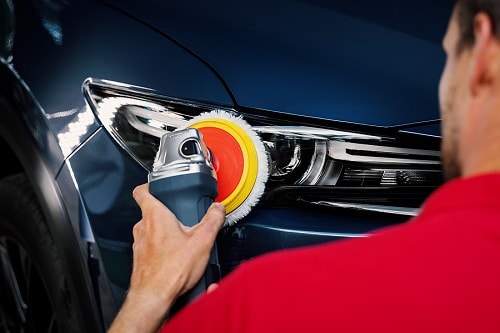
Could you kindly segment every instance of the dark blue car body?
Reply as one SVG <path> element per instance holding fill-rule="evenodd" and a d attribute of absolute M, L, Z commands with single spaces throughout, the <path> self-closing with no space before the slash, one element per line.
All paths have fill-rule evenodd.
<path fill-rule="evenodd" d="M 438 151 L 440 130 L 437 90 L 444 59 L 441 45 L 452 3 L 427 1 L 328 1 L 314 0 L 292 1 L 118 1 L 0 0 L 1 29 L 0 52 L 0 144 L 3 162 L 2 177 L 21 172 L 26 174 L 36 195 L 66 273 L 69 293 L 78 300 L 78 312 L 83 331 L 105 331 L 124 299 L 128 285 L 132 259 L 132 227 L 142 216 L 131 195 L 134 187 L 147 181 L 148 169 L 134 158 L 117 142 L 88 106 L 84 90 L 94 83 L 102 92 L 124 84 L 145 94 L 167 96 L 233 110 L 259 125 L 275 119 L 292 124 L 341 129 L 397 139 L 398 146 Z M 261 202 L 247 217 L 221 232 L 218 241 L 223 274 L 227 274 L 243 261 L 271 251 L 353 237 L 362 237 L 372 230 L 406 221 L 408 216 L 374 209 L 360 210 L 352 206 L 332 207 L 287 203 L 278 186 L 265 194 Z M 68 146 L 64 135 L 74 130 L 79 125 L 77 141 Z M 297 274 L 303 273 L 297 262 Z"/>

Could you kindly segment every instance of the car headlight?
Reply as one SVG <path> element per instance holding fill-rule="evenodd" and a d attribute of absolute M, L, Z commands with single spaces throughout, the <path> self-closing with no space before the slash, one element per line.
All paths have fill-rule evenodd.
<path fill-rule="evenodd" d="M 224 106 L 163 96 L 147 89 L 104 80 L 88 79 L 83 83 L 83 92 L 90 107 L 102 124 L 118 143 L 139 163 L 150 171 L 162 133 L 182 127 L 194 116 L 217 109 L 241 114 L 262 138 L 270 157 L 270 175 L 261 204 L 269 206 L 288 206 L 300 204 L 383 212 L 401 215 L 416 215 L 420 205 L 429 193 L 442 183 L 438 138 L 401 133 L 394 129 L 350 124 L 309 118 L 241 107 L 237 110 Z"/>

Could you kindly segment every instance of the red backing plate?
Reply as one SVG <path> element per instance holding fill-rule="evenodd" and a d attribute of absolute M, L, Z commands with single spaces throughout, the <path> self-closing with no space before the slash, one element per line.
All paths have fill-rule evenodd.
<path fill-rule="evenodd" d="M 244 167 L 244 160 L 241 148 L 237 141 L 227 132 L 219 128 L 211 127 L 203 127 L 198 129 L 203 135 L 203 141 L 213 154 L 218 162 L 219 166 L 219 170 L 216 170 L 218 182 L 218 196 L 214 201 L 221 202 L 234 192 L 241 179 Z"/>

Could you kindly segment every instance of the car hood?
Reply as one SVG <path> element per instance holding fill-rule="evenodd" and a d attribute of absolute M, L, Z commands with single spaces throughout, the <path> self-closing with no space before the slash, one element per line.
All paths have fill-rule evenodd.
<path fill-rule="evenodd" d="M 109 0 L 108 2 L 165 34 L 189 49 L 220 74 L 237 104 L 245 106 L 329 119 L 380 126 L 392 126 L 439 119 L 437 88 L 444 61 L 441 43 L 453 2 L 442 4 L 429 0 L 416 2 L 396 1 L 390 3 L 370 1 L 329 1 L 313 0 L 291 1 L 237 1 L 221 0 L 208 2 L 187 0 L 177 1 L 141 1 Z"/>

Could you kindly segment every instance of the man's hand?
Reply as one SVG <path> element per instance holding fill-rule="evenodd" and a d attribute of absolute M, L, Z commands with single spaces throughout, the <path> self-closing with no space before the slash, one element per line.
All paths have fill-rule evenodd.
<path fill-rule="evenodd" d="M 136 188 L 133 193 L 134 198 L 142 210 L 142 220 L 137 223 L 133 230 L 134 243 L 133 248 L 133 267 L 129 291 L 125 303 L 116 318 L 109 332 L 153 332 L 159 327 L 176 298 L 193 287 L 201 277 L 205 269 L 217 234 L 225 221 L 225 210 L 221 204 L 215 203 L 211 206 L 199 224 L 192 227 L 187 227 L 181 224 L 170 210 L 149 193 L 148 184 L 144 184 Z"/>

